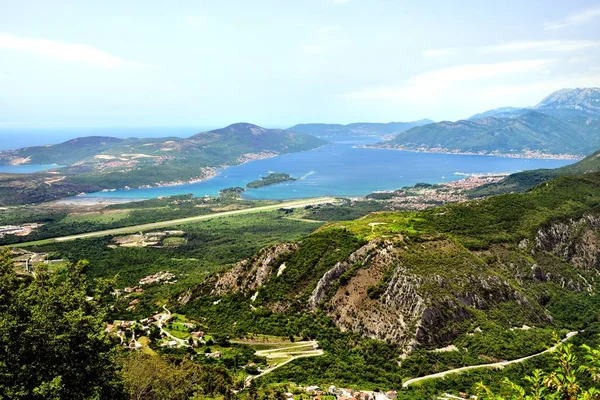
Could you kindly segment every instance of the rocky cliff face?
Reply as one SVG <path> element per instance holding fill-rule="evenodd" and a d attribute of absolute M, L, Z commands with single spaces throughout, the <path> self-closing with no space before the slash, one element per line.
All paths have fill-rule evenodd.
<path fill-rule="evenodd" d="M 483 251 L 470 251 L 454 238 L 443 235 L 420 235 L 417 239 L 399 234 L 384 236 L 365 242 L 358 242 L 339 257 L 326 257 L 341 251 L 341 242 L 335 242 L 335 236 L 323 236 L 320 243 L 332 241 L 339 244 L 323 247 L 323 254 L 303 242 L 270 246 L 264 249 L 251 259 L 240 262 L 231 270 L 218 277 L 213 292 L 214 296 L 239 291 L 253 300 L 256 307 L 263 306 L 276 313 L 292 309 L 310 313 L 320 309 L 326 313 L 340 330 L 356 332 L 368 337 L 397 343 L 407 351 L 420 347 L 436 347 L 446 344 L 469 329 L 481 318 L 494 318 L 501 313 L 505 325 L 512 318 L 530 326 L 544 326 L 553 320 L 544 308 L 544 290 L 536 290 L 550 282 L 572 291 L 592 290 L 594 277 L 600 273 L 600 216 L 587 215 L 582 218 L 553 223 L 542 228 L 534 235 L 515 246 L 508 243 L 496 244 Z M 277 294 L 256 299 L 257 290 L 265 286 L 264 292 Z M 294 281 L 292 276 L 303 276 Z"/>
<path fill-rule="evenodd" d="M 332 287 L 343 274 L 356 263 L 360 263 L 364 266 L 369 259 L 368 255 L 372 250 L 376 249 L 378 245 L 377 241 L 372 241 L 359 249 L 350 255 L 347 260 L 338 263 L 324 274 L 319 280 L 308 301 L 308 305 L 310 309 L 315 310 L 318 306 L 325 298 Z"/>
<path fill-rule="evenodd" d="M 226 272 L 218 278 L 215 287 L 213 294 L 218 295 L 222 295 L 229 292 L 235 292 L 240 291 L 245 294 L 255 291 L 262 286 L 272 275 L 276 274 L 280 267 L 276 262 L 280 257 L 290 254 L 298 249 L 298 245 L 294 243 L 286 243 L 273 245 L 262 249 L 257 255 L 250 259 L 240 261 L 234 268 Z"/>
<path fill-rule="evenodd" d="M 577 220 L 570 220 L 566 222 L 555 223 L 539 230 L 535 238 L 535 243 L 533 248 L 533 252 L 544 251 L 552 253 L 559 257 L 566 262 L 583 270 L 595 270 L 600 272 L 600 216 L 587 215 Z"/>
<path fill-rule="evenodd" d="M 538 104 L 534 108 L 545 111 L 562 110 L 574 110 L 596 115 L 600 114 L 600 88 L 577 88 L 575 89 L 562 89 L 554 92 L 545 98 Z"/>
<path fill-rule="evenodd" d="M 450 340 L 461 333 L 460 322 L 473 317 L 472 309 L 489 310 L 505 302 L 517 302 L 535 325 L 549 322 L 549 318 L 539 306 L 506 281 L 497 276 L 474 256 L 451 241 L 445 240 L 435 240 L 417 245 L 408 245 L 402 240 L 388 240 L 375 244 L 370 242 L 368 257 L 356 259 L 358 252 L 353 254 L 360 267 L 348 281 L 339 287 L 334 295 L 322 305 L 341 330 L 351 330 L 376 339 L 390 341 L 403 345 L 409 351 L 420 345 L 435 346 Z M 430 265 L 425 266 L 417 261 L 415 256 L 434 259 Z M 380 295 L 377 291 L 378 287 L 383 291 Z M 337 271 L 342 263 L 332 270 Z M 326 273 L 325 279 L 332 278 Z"/>

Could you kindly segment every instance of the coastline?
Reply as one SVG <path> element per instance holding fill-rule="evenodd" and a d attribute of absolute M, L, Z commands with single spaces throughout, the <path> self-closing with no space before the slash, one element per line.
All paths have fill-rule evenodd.
<path fill-rule="evenodd" d="M 188 180 L 181 180 L 166 182 L 160 182 L 149 185 L 141 185 L 136 189 L 144 189 L 156 187 L 163 187 L 176 186 L 180 185 L 197 183 L 205 181 L 213 178 L 219 174 L 219 168 L 215 167 L 201 167 L 201 174 L 196 177 L 192 178 Z M 116 189 L 105 189 L 106 192 L 118 190 Z"/>
<path fill-rule="evenodd" d="M 582 160 L 585 156 L 566 154 L 553 154 L 534 151 L 525 151 L 521 153 L 510 153 L 488 152 L 463 152 L 456 150 L 456 151 L 444 148 L 413 148 L 400 146 L 394 147 L 378 147 L 371 145 L 358 145 L 354 147 L 366 149 L 388 150 L 403 151 L 417 153 L 429 153 L 455 155 L 472 155 L 523 159 L 537 159 L 560 160 L 572 160 L 577 161 Z"/>
<path fill-rule="evenodd" d="M 206 167 L 201 168 L 202 174 L 194 178 L 187 180 L 182 180 L 166 182 L 159 182 L 147 185 L 142 185 L 134 189 L 145 189 L 161 187 L 167 187 L 178 186 L 203 182 L 218 176 L 221 170 L 229 167 L 238 166 L 250 162 L 275 157 L 281 154 L 266 152 L 264 153 L 251 153 L 245 154 L 239 157 L 236 164 Z M 89 196 L 95 193 L 104 193 L 113 192 L 119 190 L 131 190 L 131 187 L 126 186 L 122 188 L 115 188 L 105 189 L 95 192 L 82 193 L 78 195 L 57 200 L 54 202 L 61 204 L 88 206 L 117 204 L 151 199 L 154 197 L 142 198 L 121 198 L 97 197 Z"/>

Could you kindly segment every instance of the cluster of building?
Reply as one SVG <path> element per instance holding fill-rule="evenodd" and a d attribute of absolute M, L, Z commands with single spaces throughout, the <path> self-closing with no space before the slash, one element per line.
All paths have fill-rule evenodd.
<path fill-rule="evenodd" d="M 498 150 L 490 151 L 480 150 L 482 151 L 464 151 L 457 149 L 451 149 L 443 147 L 436 147 L 418 146 L 418 147 L 389 144 L 384 143 L 373 146 L 368 145 L 363 147 L 374 147 L 423 153 L 459 154 L 468 155 L 476 155 L 497 156 L 511 158 L 517 158 L 528 159 L 532 158 L 547 159 L 556 159 L 579 160 L 583 158 L 583 156 L 568 154 L 560 154 L 546 153 L 541 151 L 525 149 L 518 153 L 504 153 Z"/>
<path fill-rule="evenodd" d="M 128 172 L 132 170 L 140 161 L 132 159 L 130 160 L 123 160 L 117 159 L 119 160 L 113 160 L 97 163 L 94 168 L 98 171 L 112 170 L 117 169 L 121 170 L 123 172 Z"/>
<path fill-rule="evenodd" d="M 173 279 L 177 276 L 171 272 L 165 271 L 161 271 L 151 275 L 149 275 L 139 280 L 139 285 L 147 285 L 164 282 L 165 283 L 174 283 L 177 281 Z"/>
<path fill-rule="evenodd" d="M 145 290 L 142 288 L 138 286 L 134 286 L 136 287 L 126 287 L 123 289 L 115 289 L 112 293 L 112 295 L 119 297 L 122 293 L 130 294 L 135 293 L 141 293 Z"/>
<path fill-rule="evenodd" d="M 442 204 L 460 202 L 470 200 L 466 195 L 466 191 L 488 184 L 498 182 L 506 176 L 505 174 L 500 174 L 496 175 L 472 175 L 460 180 L 432 185 L 418 185 L 411 187 L 404 188 L 391 192 L 380 192 L 388 195 L 387 199 L 396 206 L 404 209 L 417 210 L 421 210 Z"/>
<path fill-rule="evenodd" d="M 0 239 L 7 235 L 26 236 L 30 234 L 33 230 L 37 229 L 43 225 L 38 223 L 28 223 L 20 225 L 8 225 L 0 226 Z"/>
<path fill-rule="evenodd" d="M 391 391 L 385 392 L 363 391 L 344 388 L 338 388 L 333 385 L 326 389 L 323 389 L 318 386 L 309 386 L 304 388 L 305 392 L 310 395 L 313 400 L 318 400 L 325 396 L 334 396 L 338 400 L 393 400 L 397 399 L 397 391 Z"/>
<path fill-rule="evenodd" d="M 204 167 L 200 169 L 200 173 L 196 177 L 186 180 L 180 180 L 165 182 L 161 181 L 154 184 L 153 186 L 160 187 L 172 186 L 186 184 L 198 183 L 211 178 L 215 177 L 218 173 L 216 168 L 212 167 Z M 153 187 L 151 186 L 145 186 L 148 187 Z M 139 187 L 142 188 L 142 186 Z"/>
<path fill-rule="evenodd" d="M 126 287 L 123 289 L 115 289 L 112 293 L 113 295 L 118 297 L 124 293 L 128 295 L 135 293 L 143 293 L 144 289 L 140 286 L 155 284 L 160 283 L 174 284 L 178 281 L 174 279 L 176 275 L 170 272 L 166 271 L 161 271 L 154 274 L 145 277 L 140 279 L 138 286 Z M 130 306 L 137 304 L 134 299 L 129 305 Z"/>
<path fill-rule="evenodd" d="M 22 271 L 28 273 L 32 272 L 35 267 L 41 264 L 49 265 L 53 265 L 60 264 L 67 261 L 63 259 L 50 259 L 48 253 L 41 253 L 31 252 L 23 249 L 17 248 L 11 248 L 11 255 L 13 264 L 17 269 Z"/>
<path fill-rule="evenodd" d="M 240 163 L 244 163 L 250 161 L 257 160 L 274 157 L 278 155 L 277 154 L 272 152 L 260 152 L 258 153 L 247 153 L 239 157 L 238 156 L 237 162 Z"/>

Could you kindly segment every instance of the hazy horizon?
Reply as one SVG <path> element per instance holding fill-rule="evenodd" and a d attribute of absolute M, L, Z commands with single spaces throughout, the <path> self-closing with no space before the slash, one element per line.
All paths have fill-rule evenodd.
<path fill-rule="evenodd" d="M 314 0 L 298 3 L 269 0 L 251 4 L 242 1 L 183 3 L 175 6 L 154 2 L 79 1 L 75 4 L 53 4 L 35 1 L 3 2 L 0 33 L 0 127 L 53 125 L 84 126 L 224 126 L 241 120 L 268 127 L 285 127 L 302 122 L 343 123 L 462 119 L 491 108 L 534 105 L 551 92 L 560 88 L 600 86 L 600 3 L 596 1 L 549 2 L 517 1 L 484 4 L 474 1 L 399 2 L 352 0 Z"/>

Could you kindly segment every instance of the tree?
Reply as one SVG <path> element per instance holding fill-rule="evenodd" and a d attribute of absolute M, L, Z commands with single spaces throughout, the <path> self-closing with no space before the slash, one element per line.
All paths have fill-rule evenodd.
<path fill-rule="evenodd" d="M 549 373 L 545 373 L 540 370 L 533 371 L 533 375 L 525 378 L 529 387 L 522 387 L 505 378 L 503 382 L 504 390 L 502 395 L 493 392 L 481 382 L 476 386 L 477 398 L 483 400 L 499 400 L 503 399 L 528 400 L 600 400 L 600 391 L 595 387 L 600 378 L 600 348 L 594 349 L 586 345 L 581 346 L 585 353 L 582 364 L 574 352 L 571 344 L 558 344 L 554 359 L 555 363 L 554 368 Z M 586 379 L 581 378 L 591 378 L 594 386 L 586 387 L 585 383 Z"/>
<path fill-rule="evenodd" d="M 92 292 L 84 273 L 87 262 L 80 262 L 68 265 L 65 274 L 51 273 L 43 266 L 36 269 L 34 276 L 18 276 L 13 269 L 9 250 L 0 250 L 0 398 L 92 399 L 103 398 L 121 398 L 123 394 L 114 360 L 115 349 L 104 329 L 103 317 L 105 313 L 98 299 L 105 293 Z M 101 290 L 109 290 L 105 285 L 100 285 Z"/>
<path fill-rule="evenodd" d="M 226 370 L 220 367 L 204 365 L 192 362 L 188 359 L 179 360 L 176 362 L 168 360 L 160 356 L 134 352 L 124 359 L 123 376 L 126 389 L 132 399 L 159 400 L 165 399 L 174 400 L 196 398 L 194 399 L 222 397 L 227 398 L 231 393 L 231 380 Z"/>

